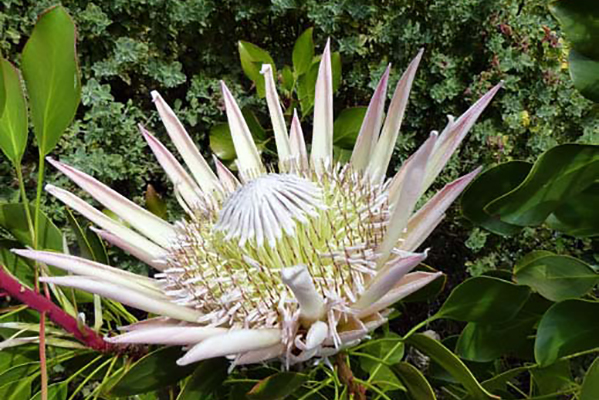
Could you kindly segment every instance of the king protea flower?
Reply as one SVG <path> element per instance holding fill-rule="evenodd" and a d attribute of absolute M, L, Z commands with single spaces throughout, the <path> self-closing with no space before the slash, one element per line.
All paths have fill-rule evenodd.
<path fill-rule="evenodd" d="M 48 184 L 46 190 L 99 227 L 95 231 L 108 242 L 119 247 L 159 271 L 152 279 L 74 256 L 42 251 L 16 250 L 19 255 L 66 270 L 73 275 L 42 278 L 43 282 L 86 290 L 158 316 L 123 328 L 123 334 L 105 339 L 114 343 L 135 343 L 185 346 L 189 350 L 177 363 L 183 365 L 214 357 L 229 356 L 236 366 L 278 358 L 287 366 L 316 357 L 327 357 L 366 338 L 370 332 L 386 322 L 390 306 L 438 278 L 441 272 L 410 272 L 426 258 L 427 251 L 416 251 L 445 216 L 445 211 L 480 170 L 476 170 L 447 185 L 416 212 L 414 208 L 501 85 L 497 85 L 457 119 L 451 118 L 442 133 L 433 132 L 392 178 L 385 178 L 422 51 L 417 55 L 399 81 L 389 107 L 384 117 L 389 68 L 385 71 L 375 91 L 360 130 L 350 161 L 342 166 L 333 160 L 333 96 L 329 43 L 322 56 L 315 91 L 312 141 L 309 155 L 297 114 L 293 114 L 289 134 L 269 64 L 263 66 L 267 105 L 271 117 L 278 155 L 278 166 L 265 166 L 237 103 L 223 82 L 222 89 L 226 113 L 237 157 L 237 177 L 214 157 L 215 172 L 211 169 L 174 113 L 157 92 L 151 94 L 170 138 L 185 163 L 186 169 L 168 149 L 140 125 L 141 133 L 174 186 L 174 192 L 187 217 L 172 224 L 157 217 L 81 171 L 49 158 L 49 162 L 127 224 L 116 221 L 69 192 Z"/>

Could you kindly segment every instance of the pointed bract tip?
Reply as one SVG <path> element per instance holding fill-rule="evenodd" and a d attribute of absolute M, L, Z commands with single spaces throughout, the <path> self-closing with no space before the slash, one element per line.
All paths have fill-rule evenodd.
<path fill-rule="evenodd" d="M 266 64 L 262 64 L 262 66 L 260 72 L 261 74 L 265 74 L 266 73 L 270 70 L 272 69 L 271 65 L 267 63 Z"/>
<path fill-rule="evenodd" d="M 150 92 L 152 100 L 154 103 L 157 99 L 161 97 L 158 91 L 154 90 L 153 90 Z"/>

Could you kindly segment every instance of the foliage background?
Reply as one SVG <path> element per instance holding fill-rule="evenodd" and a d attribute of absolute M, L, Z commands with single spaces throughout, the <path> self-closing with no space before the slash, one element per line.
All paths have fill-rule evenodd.
<path fill-rule="evenodd" d="M 440 185 L 481 164 L 488 166 L 513 159 L 533 160 L 543 151 L 561 142 L 599 143 L 599 121 L 591 104 L 573 89 L 566 65 L 567 48 L 544 0 L 401 0 L 389 1 L 345 0 L 320 1 L 279 0 L 267 1 L 221 0 L 122 0 L 100 1 L 75 0 L 62 2 L 74 18 L 79 30 L 78 50 L 82 71 L 83 97 L 75 122 L 52 155 L 89 173 L 140 203 L 149 182 L 167 198 L 171 188 L 135 126 L 141 122 L 164 139 L 165 135 L 150 100 L 149 91 L 157 88 L 174 108 L 206 156 L 210 155 L 208 132 L 212 125 L 225 121 L 217 80 L 224 78 L 242 105 L 250 106 L 266 121 L 266 108 L 241 70 L 237 50 L 237 40 L 246 40 L 269 51 L 277 65 L 290 64 L 293 42 L 308 27 L 315 26 L 314 37 L 320 52 L 328 36 L 333 39 L 333 49 L 342 53 L 343 81 L 336 97 L 336 109 L 366 104 L 387 63 L 393 63 L 395 80 L 421 46 L 427 50 L 417 76 L 395 156 L 398 165 L 433 129 L 442 130 L 448 114 L 458 115 L 486 90 L 502 79 L 506 86 L 486 112 L 444 174 Z M 562 253 L 577 255 L 596 265 L 596 250 L 590 241 L 574 241 L 541 228 L 524 230 L 524 234 L 507 241 L 470 227 L 455 208 L 428 243 L 435 248 L 429 263 L 449 273 L 454 283 L 462 280 L 466 271 L 474 275 L 490 269 L 508 267 L 529 250 L 545 248 Z M 39 0 L 4 0 L 0 13 L 0 52 L 15 63 L 39 13 L 57 1 Z M 0 160 L 0 196 L 7 200 L 16 197 L 17 185 L 7 160 Z M 28 189 L 34 191 L 36 154 L 31 146 L 23 161 Z M 46 211 L 60 225 L 64 224 L 64 208 L 46 196 Z M 115 252 L 112 260 L 136 270 L 143 267 Z M 47 182 L 71 188 L 70 182 L 51 171 Z M 169 212 L 175 216 L 176 207 L 169 207 Z"/>

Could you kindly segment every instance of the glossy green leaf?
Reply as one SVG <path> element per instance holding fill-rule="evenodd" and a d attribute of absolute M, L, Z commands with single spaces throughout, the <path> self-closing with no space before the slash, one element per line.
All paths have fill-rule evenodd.
<path fill-rule="evenodd" d="M 463 194 L 460 201 L 463 214 L 471 221 L 475 224 L 497 234 L 507 236 L 512 235 L 520 231 L 521 227 L 504 222 L 499 219 L 492 216 L 485 211 L 484 207 L 493 200 L 517 187 L 525 178 L 532 167 L 532 164 L 521 161 L 512 161 L 501 164 L 486 171 L 479 175 L 469 186 Z"/>
<path fill-rule="evenodd" d="M 128 370 L 112 388 L 110 393 L 116 396 L 130 396 L 151 391 L 173 385 L 194 372 L 196 365 L 194 364 L 182 367 L 176 364 L 176 360 L 180 358 L 185 353 L 178 347 L 165 347 L 150 353 L 139 360 Z"/>
<path fill-rule="evenodd" d="M 391 367 L 392 372 L 393 371 L 406 387 L 411 400 L 436 400 L 435 393 L 431 386 L 422 373 L 416 368 L 410 364 L 405 362 L 401 362 Z"/>
<path fill-rule="evenodd" d="M 227 371 L 229 363 L 225 358 L 216 358 L 203 361 L 197 364 L 195 370 L 188 380 L 176 400 L 194 400 L 207 398 L 221 386 L 228 376 Z"/>
<path fill-rule="evenodd" d="M 364 118 L 367 110 L 367 107 L 353 107 L 351 108 L 347 108 L 341 111 L 334 122 L 334 137 L 333 141 L 334 145 L 350 151 L 353 149 Z"/>
<path fill-rule="evenodd" d="M 483 388 L 465 364 L 452 352 L 446 347 L 438 341 L 423 334 L 414 334 L 407 339 L 407 343 L 415 347 L 420 351 L 429 357 L 438 364 L 456 379 L 469 393 L 472 400 L 498 399 L 498 397 L 493 395 Z"/>
<path fill-rule="evenodd" d="M 57 382 L 59 383 L 54 383 L 48 386 L 48 393 L 47 400 L 66 400 L 68 395 L 68 382 Z M 30 399 L 33 400 L 41 400 L 41 392 L 39 392 Z"/>
<path fill-rule="evenodd" d="M 270 64 L 276 77 L 276 67 L 272 58 L 267 51 L 251 43 L 243 41 L 238 41 L 238 49 L 242 68 L 247 77 L 254 82 L 258 94 L 260 98 L 265 98 L 265 84 L 263 76 L 260 72 L 263 64 Z"/>
<path fill-rule="evenodd" d="M 3 73 L 5 93 L 7 99 L 6 104 L 0 118 L 0 147 L 9 160 L 15 165 L 20 164 L 26 147 L 28 134 L 28 129 L 27 106 L 19 72 L 10 62 L 0 58 L 0 69 Z"/>
<path fill-rule="evenodd" d="M 514 284 L 500 279 L 484 276 L 469 278 L 454 289 L 436 315 L 437 318 L 446 318 L 470 322 L 485 322 L 498 323 L 512 319 L 521 309 L 529 297 L 530 291 L 527 287 Z"/>
<path fill-rule="evenodd" d="M 532 226 L 542 224 L 548 216 L 568 200 L 586 189 L 599 178 L 599 145 L 566 144 L 554 147 L 541 155 L 535 163 L 529 174 L 518 187 L 488 204 L 485 209 L 490 215 L 500 217 L 502 221 L 519 226 Z M 599 207 L 593 212 L 598 213 Z"/>
<path fill-rule="evenodd" d="M 596 45 L 599 38 L 599 7 L 595 1 L 560 0 L 550 3 L 550 9 L 560 23 L 565 34 L 566 39 L 571 42 L 571 49 L 569 57 L 570 72 L 576 88 L 586 97 L 595 102 L 599 102 L 599 50 Z"/>
<path fill-rule="evenodd" d="M 516 265 L 514 269 L 514 275 L 515 279 L 519 284 L 528 286 L 549 300 L 557 302 L 571 298 L 577 298 L 582 296 L 589 292 L 599 281 L 599 275 L 586 263 L 573 257 L 556 255 L 545 252 L 540 253 L 537 257 L 533 257 L 536 252 L 522 262 Z"/>
<path fill-rule="evenodd" d="M 490 362 L 506 354 L 513 353 L 520 349 L 527 344 L 528 340 L 527 336 L 533 333 L 533 328 L 538 318 L 531 316 L 527 318 L 517 318 L 500 324 L 468 323 L 461 333 L 456 346 L 456 353 L 462 358 L 466 360 L 478 362 Z"/>
<path fill-rule="evenodd" d="M 314 55 L 313 28 L 308 28 L 299 36 L 294 45 L 292 56 L 293 66 L 296 77 L 306 73 L 311 66 Z"/>
<path fill-rule="evenodd" d="M 539 368 L 531 369 L 531 374 L 535 387 L 535 395 L 538 396 L 551 395 L 549 394 L 560 392 L 567 389 L 572 386 L 573 383 L 570 368 L 570 363 L 568 360 L 564 360 L 543 368 Z"/>
<path fill-rule="evenodd" d="M 536 367 L 533 363 L 532 365 L 521 367 L 517 367 L 503 372 L 495 375 L 491 378 L 482 382 L 482 386 L 486 389 L 494 393 L 498 393 L 507 390 L 508 383 L 510 382 L 524 373 L 529 372 L 531 368 Z"/>
<path fill-rule="evenodd" d="M 572 299 L 557 303 L 548 310 L 542 318 L 538 326 L 535 344 L 535 360 L 542 366 L 548 366 L 562 357 L 582 351 L 599 348 L 599 302 Z"/>
<path fill-rule="evenodd" d="M 599 357 L 597 357 L 591 365 L 588 370 L 585 376 L 581 389 L 580 393 L 579 400 L 594 400 L 599 399 Z"/>
<path fill-rule="evenodd" d="M 67 220 L 73 231 L 77 242 L 79 252 L 78 256 L 107 265 L 109 264 L 109 262 L 105 247 L 98 235 L 89 228 L 89 224 L 84 228 L 77 220 L 71 211 L 67 208 Z"/>
<path fill-rule="evenodd" d="M 286 65 L 281 71 L 281 82 L 283 86 L 283 88 L 287 93 L 288 94 L 293 90 L 295 83 L 295 78 L 293 73 L 290 67 Z"/>
<path fill-rule="evenodd" d="M 20 242 L 4 239 L 0 241 L 0 264 L 5 268 L 22 283 L 29 286 L 33 286 L 34 280 L 34 271 L 33 267 L 25 262 L 23 258 L 17 256 L 9 250 L 24 247 Z M 0 371 L 2 371 L 1 367 Z"/>
<path fill-rule="evenodd" d="M 389 367 L 400 362 L 404 358 L 405 347 L 401 337 L 395 333 L 391 332 L 387 332 L 382 337 L 378 337 L 365 345 L 359 352 L 364 353 L 368 356 L 359 356 L 360 367 L 370 375 L 373 382 L 388 382 L 391 384 L 379 383 L 379 386 L 388 390 L 393 390 L 403 386 L 401 382 Z"/>
<path fill-rule="evenodd" d="M 308 375 L 291 372 L 280 372 L 272 375 L 258 382 L 247 394 L 248 399 L 257 400 L 277 400 L 286 398 L 292 394 L 308 380 Z"/>
<path fill-rule="evenodd" d="M 76 52 L 76 34 L 74 22 L 62 6 L 54 6 L 41 15 L 34 28 L 31 36 L 25 45 L 22 55 L 21 65 L 30 103 L 34 129 L 41 154 L 46 155 L 56 146 L 60 137 L 73 119 L 80 100 L 81 91 L 80 76 Z"/>
<path fill-rule="evenodd" d="M 39 362 L 29 362 L 27 363 L 18 365 L 1 372 L 0 375 L 0 386 L 4 386 L 8 384 L 36 374 L 36 372 L 39 372 Z"/>
<path fill-rule="evenodd" d="M 32 383 L 35 377 L 29 376 L 0 386 L 0 397 L 4 400 L 21 400 L 28 399 L 31 395 L 31 389 Z"/>
<path fill-rule="evenodd" d="M 342 66 L 340 54 L 339 52 L 331 52 L 331 66 L 332 78 L 333 94 L 339 89 L 341 83 L 342 75 Z"/>
<path fill-rule="evenodd" d="M 167 208 L 166 203 L 151 184 L 148 184 L 145 195 L 145 202 L 146 208 L 155 215 L 162 219 L 166 220 L 167 216 Z"/>
<path fill-rule="evenodd" d="M 599 213 L 596 209 L 596 205 L 599 204 L 599 184 L 596 182 L 580 193 L 568 199 L 549 216 L 547 223 L 551 229 L 557 230 L 566 234 L 578 237 L 587 237 L 599 235 Z"/>
<path fill-rule="evenodd" d="M 31 237 L 23 204 L 16 203 L 10 204 L 0 204 L 0 226 L 9 232 L 20 242 L 25 246 L 29 246 L 33 247 L 33 240 Z M 56 227 L 48 217 L 40 211 L 39 240 L 40 249 L 44 249 L 62 251 L 63 246 L 61 231 Z M 34 207 L 30 206 L 32 219 L 35 214 Z"/>
<path fill-rule="evenodd" d="M 5 108 L 6 100 L 6 94 L 5 81 L 3 68 L 0 67 L 0 119 L 2 116 Z M 2 63 L 5 61 L 0 55 L 0 63 Z"/>
<path fill-rule="evenodd" d="M 210 147 L 213 153 L 220 159 L 224 161 L 231 161 L 236 158 L 236 154 L 230 132 L 229 128 L 227 124 L 215 124 L 210 130 L 209 138 L 210 140 Z"/>

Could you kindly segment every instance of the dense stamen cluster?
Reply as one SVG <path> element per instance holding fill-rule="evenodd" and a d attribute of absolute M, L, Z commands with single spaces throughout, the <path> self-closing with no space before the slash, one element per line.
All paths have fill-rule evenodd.
<path fill-rule="evenodd" d="M 345 305 L 355 302 L 376 271 L 376 249 L 385 234 L 385 225 L 390 215 L 387 199 L 386 185 L 374 183 L 349 167 L 338 166 L 319 176 L 307 171 L 301 174 L 269 174 L 253 180 L 237 189 L 225 198 L 219 211 L 180 223 L 177 244 L 170 249 L 169 266 L 162 275 L 166 292 L 176 303 L 197 308 L 204 314 L 205 322 L 215 326 L 235 326 L 249 328 L 281 326 L 281 307 L 287 308 L 291 314 L 297 309 L 297 304 L 281 277 L 282 266 L 306 265 L 317 290 L 323 298 Z"/>

